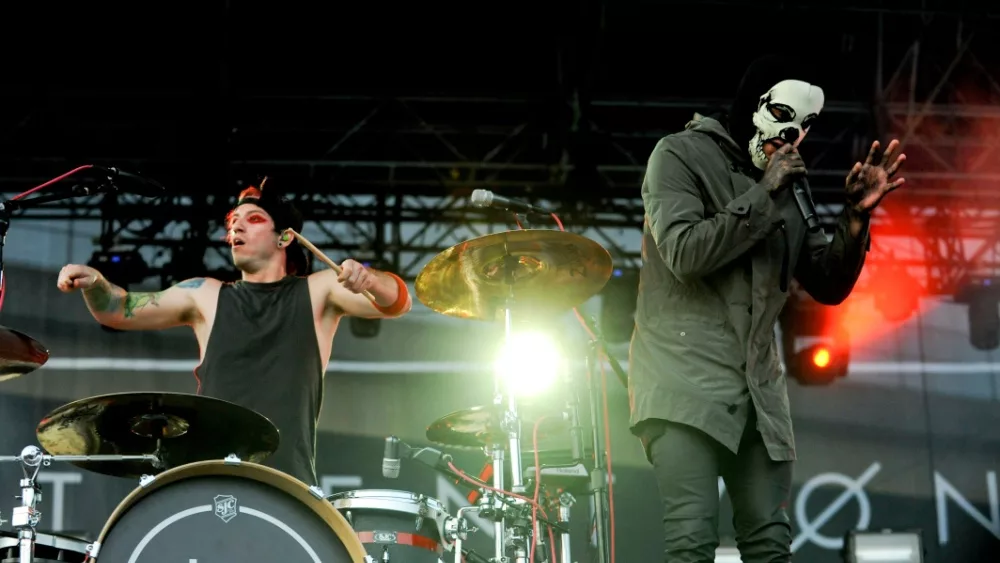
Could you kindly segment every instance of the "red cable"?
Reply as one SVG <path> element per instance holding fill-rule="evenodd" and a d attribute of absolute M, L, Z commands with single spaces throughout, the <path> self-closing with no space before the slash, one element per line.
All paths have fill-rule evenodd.
<path fill-rule="evenodd" d="M 537 511 L 539 496 L 541 488 L 541 480 L 540 459 L 538 441 L 538 432 L 542 422 L 550 416 L 543 416 L 535 422 L 533 430 L 533 438 L 532 442 L 533 446 L 535 475 L 535 488 L 533 496 L 534 504 L 532 511 L 532 540 L 529 553 L 528 563 L 534 563 L 534 555 L 537 543 Z"/>

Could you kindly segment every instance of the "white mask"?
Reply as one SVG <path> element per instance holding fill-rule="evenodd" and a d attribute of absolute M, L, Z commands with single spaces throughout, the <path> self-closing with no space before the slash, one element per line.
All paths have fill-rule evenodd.
<path fill-rule="evenodd" d="M 787 143 L 797 143 L 808 133 L 811 123 L 820 113 L 824 104 L 824 94 L 821 88 L 802 81 L 794 80 L 785 80 L 778 83 L 760 98 L 757 111 L 753 116 L 753 122 L 758 132 L 749 141 L 749 153 L 754 164 L 761 170 L 766 168 L 768 160 L 764 150 L 765 141 L 780 139 Z"/>

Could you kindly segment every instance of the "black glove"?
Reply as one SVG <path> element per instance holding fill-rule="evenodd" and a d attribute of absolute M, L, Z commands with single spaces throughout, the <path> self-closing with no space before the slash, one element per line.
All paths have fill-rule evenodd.
<path fill-rule="evenodd" d="M 807 171 L 801 156 L 792 144 L 785 144 L 772 155 L 760 183 L 765 186 L 772 195 L 777 193 L 797 177 L 806 175 Z"/>

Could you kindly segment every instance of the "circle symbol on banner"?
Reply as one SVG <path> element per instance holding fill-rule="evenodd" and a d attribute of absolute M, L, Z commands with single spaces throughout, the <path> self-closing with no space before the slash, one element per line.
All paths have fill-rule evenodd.
<path fill-rule="evenodd" d="M 857 500 L 859 510 L 858 519 L 854 529 L 866 530 L 871 521 L 871 504 L 864 487 L 881 468 L 880 463 L 875 462 L 860 476 L 856 479 L 840 473 L 826 473 L 817 475 L 808 481 L 798 493 L 795 503 L 795 516 L 800 532 L 792 543 L 791 550 L 795 551 L 807 541 L 829 550 L 836 550 L 843 548 L 843 536 L 831 537 L 823 535 L 820 530 L 833 517 L 853 498 Z M 818 488 L 826 485 L 840 485 L 844 490 L 814 519 L 810 520 L 806 510 L 809 497 Z"/>

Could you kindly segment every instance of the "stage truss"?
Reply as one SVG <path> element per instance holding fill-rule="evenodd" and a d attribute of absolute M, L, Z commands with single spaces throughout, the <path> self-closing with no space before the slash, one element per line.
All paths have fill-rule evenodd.
<path fill-rule="evenodd" d="M 24 217 L 51 220 L 102 220 L 104 246 L 156 249 L 153 270 L 168 279 L 196 270 L 202 259 L 210 269 L 228 262 L 220 224 L 240 182 L 265 174 L 282 178 L 307 218 L 306 236 L 337 261 L 349 257 L 382 260 L 410 280 L 433 255 L 456 243 L 513 226 L 503 214 L 468 207 L 468 195 L 477 187 L 532 201 L 556 211 L 568 230 L 584 234 L 608 248 L 621 268 L 637 267 L 643 214 L 639 192 L 645 161 L 656 140 L 724 98 L 655 100 L 587 99 L 579 86 L 567 85 L 560 97 L 329 96 L 250 93 L 226 98 L 228 122 L 186 123 L 218 138 L 192 150 L 186 159 L 147 157 L 162 140 L 164 123 L 111 122 L 82 116 L 72 121 L 73 135 L 90 140 L 93 158 L 79 159 L 33 157 L 4 161 L 0 184 L 6 193 L 18 192 L 85 162 L 139 170 L 169 185 L 174 194 L 153 203 L 131 195 L 82 199 L 23 212 Z M 907 149 L 907 184 L 875 218 L 876 237 L 868 272 L 902 265 L 933 294 L 952 294 L 969 274 L 995 275 L 1000 237 L 1000 109 L 1000 85 L 983 56 L 993 56 L 986 23 L 972 28 L 944 14 L 871 10 L 858 13 L 878 30 L 875 75 L 863 77 L 875 85 L 873 105 L 828 101 L 826 130 L 809 135 L 810 182 L 827 227 L 839 213 L 844 175 L 873 139 L 900 138 Z M 113 107 L 121 102 L 102 92 L 68 91 L 61 103 L 68 114 L 78 107 Z M 553 222 L 537 221 L 534 228 L 553 228 Z M 31 128 L 30 113 L 19 126 Z"/>

